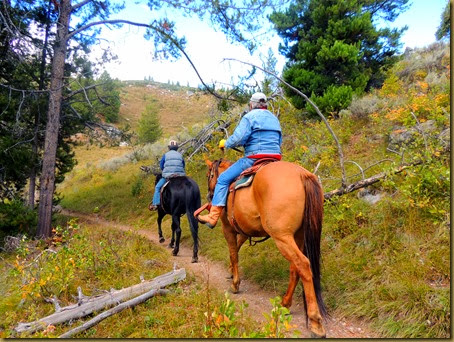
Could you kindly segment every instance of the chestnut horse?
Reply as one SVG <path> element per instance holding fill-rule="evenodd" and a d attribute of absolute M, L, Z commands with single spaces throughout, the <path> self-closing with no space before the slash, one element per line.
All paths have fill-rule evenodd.
<path fill-rule="evenodd" d="M 238 253 L 241 246 L 247 239 L 254 237 L 271 237 L 281 253 L 290 263 L 290 278 L 287 291 L 282 300 L 282 306 L 291 307 L 293 294 L 299 279 L 302 280 L 305 297 L 305 309 L 311 324 L 312 337 L 325 337 L 326 333 L 321 319 L 327 315 L 325 306 L 321 295 L 320 274 L 320 244 L 322 225 L 324 199 L 322 189 L 315 175 L 298 165 L 283 161 L 277 161 L 262 166 L 255 175 L 251 186 L 235 190 L 234 197 L 230 191 L 227 201 L 226 209 L 222 212 L 221 219 L 224 236 L 227 242 L 230 255 L 230 268 L 233 278 L 231 287 L 235 294 L 239 291 L 240 280 L 238 272 Z M 213 162 L 206 160 L 209 170 L 207 175 L 208 181 L 208 200 L 211 201 L 218 176 L 233 163 L 222 159 Z"/>

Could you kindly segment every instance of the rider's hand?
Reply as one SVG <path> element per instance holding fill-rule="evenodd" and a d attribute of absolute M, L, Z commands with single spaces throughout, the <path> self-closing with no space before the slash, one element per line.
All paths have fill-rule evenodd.
<path fill-rule="evenodd" d="M 226 141 L 227 140 L 223 139 L 221 140 L 220 140 L 219 144 L 219 148 L 223 149 L 225 147 L 225 143 Z"/>

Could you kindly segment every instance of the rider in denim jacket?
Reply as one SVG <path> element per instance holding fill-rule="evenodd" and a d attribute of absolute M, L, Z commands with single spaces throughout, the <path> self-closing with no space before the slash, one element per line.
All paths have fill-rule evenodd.
<path fill-rule="evenodd" d="M 210 228 L 214 228 L 226 204 L 228 190 L 230 183 L 246 169 L 252 166 L 256 160 L 265 157 L 273 157 L 279 160 L 281 159 L 281 149 L 282 137 L 280 124 L 278 118 L 271 112 L 267 110 L 266 96 L 262 93 L 254 93 L 251 98 L 249 105 L 250 111 L 243 117 L 231 136 L 226 141 L 222 139 L 218 147 L 225 148 L 231 148 L 239 146 L 244 146 L 245 152 L 245 156 L 237 161 L 219 176 L 216 184 L 212 201 L 212 206 L 208 215 L 202 215 L 198 217 L 199 221 L 205 224 Z"/>

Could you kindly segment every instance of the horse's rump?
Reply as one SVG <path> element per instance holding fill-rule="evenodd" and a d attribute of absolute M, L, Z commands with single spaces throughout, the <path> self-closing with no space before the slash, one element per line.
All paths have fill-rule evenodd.
<path fill-rule="evenodd" d="M 168 179 L 167 185 L 162 189 L 161 196 L 161 202 L 163 207 L 166 212 L 181 215 L 185 214 L 187 211 L 194 212 L 201 204 L 200 192 L 197 183 L 191 178 L 187 176 L 176 176 Z"/>
<path fill-rule="evenodd" d="M 310 173 L 306 170 L 299 166 L 285 161 L 278 161 L 263 166 L 256 174 L 250 187 L 238 189 L 235 193 L 234 198 L 234 202 L 232 205 L 232 196 L 229 195 L 227 206 L 227 214 L 231 221 L 232 211 L 236 222 L 243 232 L 251 236 L 264 236 L 268 235 L 272 236 L 276 233 L 281 234 L 283 229 L 288 233 L 292 235 L 301 227 L 302 223 L 306 198 L 303 178 Z"/>

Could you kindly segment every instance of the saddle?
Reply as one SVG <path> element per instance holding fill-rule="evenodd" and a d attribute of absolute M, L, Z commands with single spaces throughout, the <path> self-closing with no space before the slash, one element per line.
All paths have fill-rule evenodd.
<path fill-rule="evenodd" d="M 272 162 L 278 161 L 278 159 L 269 157 L 263 158 L 256 160 L 253 165 L 245 170 L 230 184 L 229 188 L 229 192 L 233 192 L 240 188 L 247 187 L 251 185 L 255 174 L 259 171 L 260 168 Z"/>

